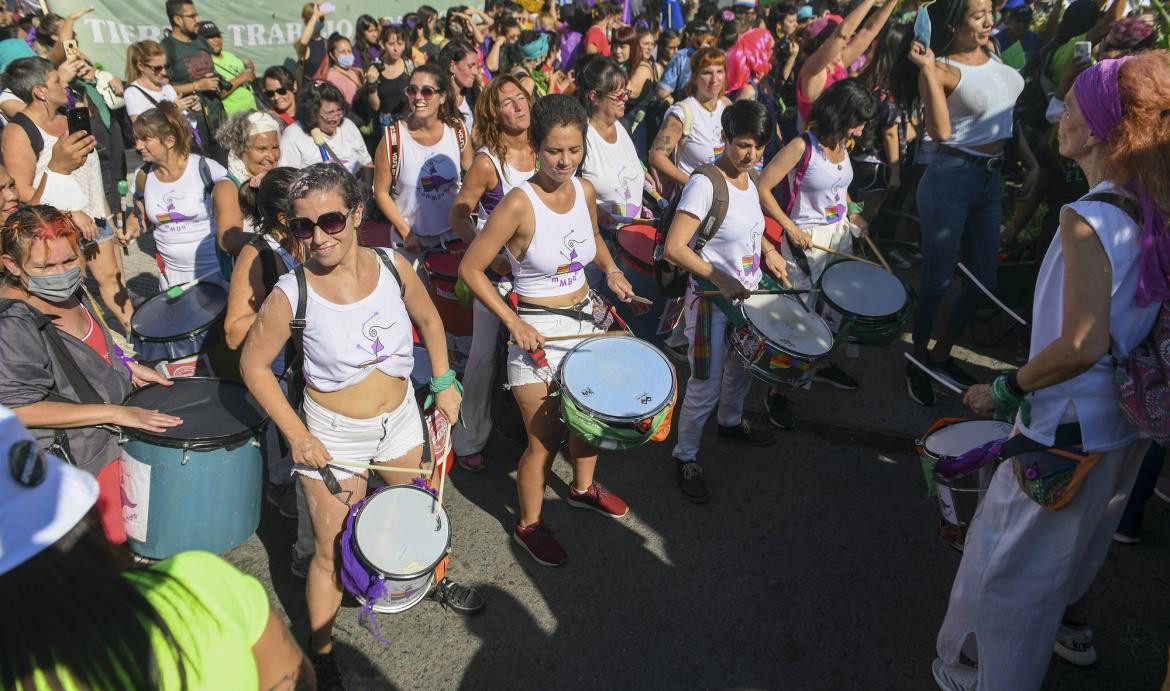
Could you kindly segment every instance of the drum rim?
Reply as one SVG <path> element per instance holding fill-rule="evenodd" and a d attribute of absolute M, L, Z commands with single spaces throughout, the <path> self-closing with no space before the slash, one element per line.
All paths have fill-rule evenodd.
<path fill-rule="evenodd" d="M 632 336 L 610 337 L 606 338 L 627 338 L 643 343 L 666 363 L 671 374 L 670 395 L 650 413 L 633 418 L 609 415 L 595 410 L 579 401 L 571 392 L 562 385 L 562 375 L 565 364 L 576 350 L 592 340 L 600 340 L 596 336 L 583 340 L 571 349 L 562 359 L 558 366 L 556 380 L 561 395 L 567 397 L 580 410 L 605 422 L 622 424 L 629 423 L 635 423 L 648 418 L 653 418 L 669 406 L 677 393 L 677 370 L 667 356 L 657 347 L 646 340 Z"/>
<path fill-rule="evenodd" d="M 131 318 L 131 336 L 142 342 L 151 343 L 166 343 L 190 340 L 194 337 L 209 330 L 218 322 L 222 322 L 226 315 L 228 291 L 218 284 L 209 281 L 202 282 L 196 286 L 203 285 L 212 286 L 222 291 L 224 296 L 224 306 L 211 320 L 190 331 L 166 337 L 160 336 L 145 336 L 139 332 L 134 323 L 135 318 L 140 312 L 137 308 Z M 140 307 L 144 306 L 152 300 L 160 296 L 165 296 L 165 289 L 147 299 Z"/>
<path fill-rule="evenodd" d="M 122 427 L 123 433 L 128 439 L 163 447 L 199 451 L 208 451 L 223 448 L 241 441 L 257 438 L 266 425 L 271 423 L 270 416 L 256 403 L 262 415 L 261 421 L 257 426 L 234 433 L 212 438 L 189 439 L 185 440 L 172 437 L 160 436 L 154 433 L 134 428 Z M 238 386 L 251 396 L 246 386 L 232 380 L 217 377 L 194 376 L 180 378 L 175 380 L 213 381 Z M 140 393 L 164 385 L 153 383 L 135 390 L 127 398 L 123 404 L 130 405 L 134 396 Z"/>
<path fill-rule="evenodd" d="M 905 310 L 910 301 L 909 292 L 904 282 L 895 275 L 891 274 L 903 288 L 904 301 L 901 307 L 891 313 L 880 315 L 864 315 L 853 312 L 837 304 L 823 288 L 824 275 L 834 266 L 851 262 L 863 265 L 865 263 L 847 259 L 838 259 L 827 264 L 817 281 L 817 287 L 818 295 L 833 309 L 852 320 L 862 322 L 877 322 L 888 321 L 895 318 Z"/>
<path fill-rule="evenodd" d="M 357 509 L 353 521 L 353 535 L 351 541 L 351 546 L 355 555 L 362 564 L 383 578 L 388 580 L 401 581 L 414 580 L 434 571 L 439 564 L 449 553 L 453 532 L 447 511 L 441 504 L 437 506 L 442 512 L 447 534 L 446 543 L 438 558 L 427 568 L 408 574 L 397 574 L 385 571 L 379 567 L 375 566 L 363 553 L 357 539 L 357 526 L 362 514 L 370 504 L 372 499 L 383 492 L 396 488 L 413 490 L 424 493 L 429 497 L 435 498 L 429 491 L 414 485 L 390 485 L 378 489 L 366 497 L 361 507 Z"/>
<path fill-rule="evenodd" d="M 957 456 L 952 456 L 943 454 L 939 454 L 929 449 L 926 442 L 931 437 L 943 431 L 962 424 L 975 423 L 987 423 L 1007 425 L 1009 433 L 1012 425 L 1004 421 L 996 420 L 974 419 L 962 419 L 944 425 L 932 430 L 917 440 L 917 444 L 924 455 L 934 460 L 939 461 L 957 458 Z"/>
<path fill-rule="evenodd" d="M 766 335 L 762 333 L 750 319 L 741 304 L 739 308 L 747 326 L 758 336 L 766 342 L 769 346 L 786 354 L 806 359 L 813 360 L 823 359 L 833 352 L 837 346 L 837 338 L 827 321 L 819 314 L 814 311 L 806 312 L 820 321 L 823 325 L 830 338 L 830 346 L 823 353 L 814 355 L 797 351 L 774 342 Z M 800 301 L 791 296 L 779 294 L 778 299 L 788 299 L 800 305 Z M 727 334 L 732 332 L 728 329 Z"/>
<path fill-rule="evenodd" d="M 799 386 L 812 379 L 815 373 L 815 366 L 807 369 L 803 375 L 793 380 L 783 379 L 769 375 L 770 369 L 759 366 L 757 363 L 751 362 L 736 348 L 730 330 L 725 333 L 725 343 L 733 354 L 749 372 L 754 374 L 755 378 L 770 384 Z M 785 353 L 809 360 L 815 365 L 816 360 L 823 359 L 829 354 L 814 359 L 804 355 L 798 355 L 790 353 Z"/>

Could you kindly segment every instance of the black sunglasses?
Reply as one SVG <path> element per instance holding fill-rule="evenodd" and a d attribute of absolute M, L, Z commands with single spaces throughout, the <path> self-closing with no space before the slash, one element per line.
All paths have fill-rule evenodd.
<path fill-rule="evenodd" d="M 316 220 L 302 217 L 296 217 L 289 220 L 288 226 L 290 231 L 297 237 L 301 239 L 309 239 L 313 237 L 315 228 L 319 227 L 326 233 L 330 235 L 339 234 L 346 226 L 347 216 L 344 212 L 334 211 L 320 215 Z"/>
<path fill-rule="evenodd" d="M 145 64 L 142 66 L 148 69 L 155 74 L 161 74 L 166 73 L 171 71 L 171 65 L 160 65 L 162 66 Z"/>
<path fill-rule="evenodd" d="M 274 90 L 268 90 L 266 89 L 261 92 L 269 99 L 277 95 L 284 96 L 289 93 L 289 89 L 282 87 Z"/>
<path fill-rule="evenodd" d="M 413 84 L 407 86 L 404 91 L 408 96 L 413 97 L 418 96 L 420 93 L 424 99 L 428 99 L 433 98 L 440 90 L 428 85 L 422 86 L 421 88 Z"/>

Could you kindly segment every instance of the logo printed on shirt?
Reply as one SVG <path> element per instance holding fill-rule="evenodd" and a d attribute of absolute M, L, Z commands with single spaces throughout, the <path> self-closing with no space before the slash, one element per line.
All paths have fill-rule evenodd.
<path fill-rule="evenodd" d="M 367 360 L 358 364 L 357 368 L 364 368 L 377 365 L 389 359 L 389 355 L 381 355 L 385 347 L 380 338 L 380 332 L 389 330 L 395 326 L 398 321 L 393 321 L 386 325 L 369 325 L 372 320 L 378 316 L 379 312 L 375 311 L 363 324 L 361 330 L 363 339 L 369 343 L 368 348 L 360 343 L 356 344 L 357 349 L 366 354 L 373 355 L 372 359 Z"/>
<path fill-rule="evenodd" d="M 574 231 L 570 230 L 562 237 L 562 244 L 569 252 L 560 252 L 561 255 L 568 260 L 568 263 L 559 265 L 550 277 L 550 280 L 563 286 L 571 283 L 573 279 L 571 275 L 584 269 L 584 265 L 577 261 L 578 254 L 575 247 L 583 241 L 572 238 Z M 564 276 L 568 278 L 558 278 Z"/>
<path fill-rule="evenodd" d="M 438 201 L 452 192 L 453 183 L 459 180 L 458 169 L 454 161 L 446 155 L 434 155 L 423 162 L 419 172 L 417 191 L 418 196 L 429 201 Z"/>
<path fill-rule="evenodd" d="M 164 204 L 161 208 L 162 212 L 156 211 L 157 224 L 196 220 L 196 216 L 189 216 L 179 212 L 175 211 L 177 198 L 175 190 L 169 190 L 163 197 L 162 201 Z"/>

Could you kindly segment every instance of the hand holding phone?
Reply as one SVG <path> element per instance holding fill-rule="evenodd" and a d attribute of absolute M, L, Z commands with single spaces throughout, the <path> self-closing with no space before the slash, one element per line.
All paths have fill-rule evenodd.
<path fill-rule="evenodd" d="M 67 120 L 68 133 L 73 134 L 80 132 L 90 135 L 90 114 L 87 107 L 82 106 L 69 109 L 66 114 Z"/>
<path fill-rule="evenodd" d="M 331 2 L 327 2 L 319 4 L 319 10 L 322 15 L 331 13 L 335 11 L 335 4 Z"/>
<path fill-rule="evenodd" d="M 1092 58 L 1092 45 L 1090 41 L 1077 41 L 1074 45 L 1074 59 L 1080 60 L 1086 62 L 1090 62 Z"/>

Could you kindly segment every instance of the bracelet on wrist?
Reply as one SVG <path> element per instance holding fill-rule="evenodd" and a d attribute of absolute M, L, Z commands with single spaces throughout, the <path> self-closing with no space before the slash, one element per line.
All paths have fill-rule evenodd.
<path fill-rule="evenodd" d="M 456 383 L 456 374 L 454 370 L 449 369 L 445 374 L 430 377 L 429 387 L 432 393 L 437 393 L 447 389 Z"/>
<path fill-rule="evenodd" d="M 1018 375 L 1019 369 L 1004 373 L 1006 388 L 1013 394 L 1021 398 L 1027 395 L 1028 392 L 1021 387 L 1018 380 Z"/>
<path fill-rule="evenodd" d="M 624 277 L 624 273 L 620 270 L 615 270 L 613 271 L 607 272 L 605 275 L 607 278 L 612 275 L 623 275 Z"/>
<path fill-rule="evenodd" d="M 864 208 L 864 203 L 849 201 L 847 205 L 847 213 L 851 215 L 854 214 L 859 214 L 863 212 Z"/>

